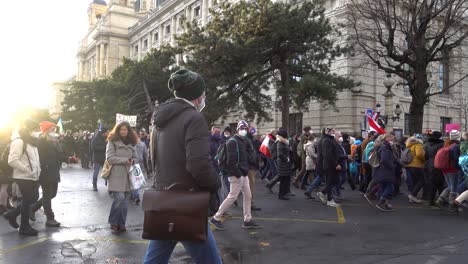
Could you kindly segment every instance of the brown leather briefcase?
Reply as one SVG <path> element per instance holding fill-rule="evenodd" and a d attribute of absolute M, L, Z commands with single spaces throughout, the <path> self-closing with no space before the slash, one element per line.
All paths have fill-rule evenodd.
<path fill-rule="evenodd" d="M 204 192 L 188 190 L 171 190 L 167 188 L 164 190 L 157 190 L 153 189 L 145 190 L 143 197 L 142 205 L 144 212 L 144 221 L 142 238 L 152 240 L 198 241 L 203 241 L 207 240 L 209 192 Z"/>

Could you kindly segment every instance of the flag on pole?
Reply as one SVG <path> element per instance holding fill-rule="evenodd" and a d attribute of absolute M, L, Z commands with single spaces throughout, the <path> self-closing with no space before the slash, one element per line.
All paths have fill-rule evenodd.
<path fill-rule="evenodd" d="M 268 134 L 263 141 L 259 149 L 259 151 L 267 157 L 269 158 L 273 158 L 272 157 L 270 149 L 272 147 L 272 143 L 270 143 L 270 141 L 275 142 L 275 140 Z"/>
<path fill-rule="evenodd" d="M 380 126 L 376 121 L 377 117 L 378 119 L 378 114 L 377 114 L 373 111 L 370 109 L 368 109 L 366 114 L 367 116 L 367 120 L 369 127 L 370 130 L 373 131 L 377 132 L 379 134 L 386 134 L 386 133 L 385 129 Z"/>
<path fill-rule="evenodd" d="M 64 131 L 62 120 L 61 116 L 58 121 L 57 126 L 59 129 L 59 133 L 63 133 Z"/>
<path fill-rule="evenodd" d="M 102 122 L 100 118 L 98 121 L 98 130 L 99 132 L 102 131 Z"/>

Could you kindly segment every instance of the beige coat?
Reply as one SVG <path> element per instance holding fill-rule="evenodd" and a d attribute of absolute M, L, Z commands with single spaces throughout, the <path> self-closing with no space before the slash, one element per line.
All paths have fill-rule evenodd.
<path fill-rule="evenodd" d="M 27 180 L 38 181 L 41 170 L 39 156 L 37 147 L 27 144 L 25 151 L 24 148 L 24 143 L 17 132 L 14 132 L 11 138 L 10 150 L 8 158 L 8 163 L 13 169 L 13 173 L 12 178 L 14 179 Z"/>
<path fill-rule="evenodd" d="M 115 141 L 107 143 L 106 152 L 106 160 L 112 165 L 112 169 L 108 181 L 108 190 L 115 192 L 127 192 L 131 191 L 131 186 L 129 178 L 129 167 L 126 162 L 131 159 L 137 162 L 136 147 L 130 144 L 126 145 L 120 140 Z"/>
<path fill-rule="evenodd" d="M 306 156 L 306 170 L 315 170 L 316 168 L 317 153 L 316 153 L 315 149 L 315 145 L 316 143 L 308 141 L 304 146 L 304 148 Z"/>

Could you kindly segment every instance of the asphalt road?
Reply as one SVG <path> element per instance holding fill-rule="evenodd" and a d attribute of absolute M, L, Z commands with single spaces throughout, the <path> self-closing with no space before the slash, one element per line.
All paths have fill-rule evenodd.
<path fill-rule="evenodd" d="M 467 228 L 468 218 L 466 214 L 456 215 L 450 212 L 428 207 L 411 205 L 404 196 L 399 196 L 392 203 L 397 211 L 389 213 L 382 213 L 365 201 L 358 192 L 344 191 L 345 200 L 341 209 L 327 207 L 316 201 L 305 199 L 301 191 L 293 188 L 297 196 L 289 201 L 280 201 L 258 182 L 256 188 L 255 197 L 257 205 L 262 208 L 262 212 L 254 212 L 254 219 L 264 227 L 258 230 L 245 230 L 240 227 L 242 220 L 242 207 L 233 207 L 230 211 L 235 217 L 225 221 L 227 230 L 214 232 L 224 263 L 279 263 L 349 263 L 364 264 L 379 263 L 383 264 L 412 263 L 436 264 L 441 263 L 467 263 L 468 255 L 468 233 Z M 140 207 L 132 204 L 129 209 L 127 224 L 128 232 L 117 235 L 111 233 L 107 223 L 111 200 L 102 181 L 99 182 L 99 192 L 91 191 L 91 170 L 84 170 L 76 166 L 63 170 L 58 196 L 54 199 L 53 204 L 57 220 L 63 224 L 59 229 L 45 227 L 45 217 L 42 211 L 37 212 L 37 221 L 32 225 L 40 231 L 38 237 L 21 237 L 4 220 L 0 218 L 0 263 L 16 264 L 45 263 L 141 263 L 148 242 L 141 239 L 143 213 Z M 177 246 L 170 263 L 192 263 L 182 246 Z"/>

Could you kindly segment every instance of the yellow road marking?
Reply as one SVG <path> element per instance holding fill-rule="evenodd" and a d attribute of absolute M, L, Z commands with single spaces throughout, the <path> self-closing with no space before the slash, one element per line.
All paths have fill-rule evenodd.
<path fill-rule="evenodd" d="M 44 237 L 31 242 L 20 245 L 17 246 L 7 250 L 0 251 L 0 255 L 4 255 L 11 252 L 26 248 L 43 242 L 49 240 L 49 237 Z"/>
<path fill-rule="evenodd" d="M 339 224 L 339 222 L 334 220 L 326 220 L 308 219 L 289 218 L 268 218 L 257 217 L 253 218 L 256 220 L 269 221 L 284 221 L 303 222 L 309 222 L 326 223 Z M 234 219 L 243 219 L 243 217 L 239 217 L 235 216 L 231 218 Z"/>
<path fill-rule="evenodd" d="M 337 222 L 340 224 L 344 224 L 346 223 L 346 219 L 345 219 L 343 211 L 341 207 L 336 207 L 337 214 L 338 218 Z"/>

